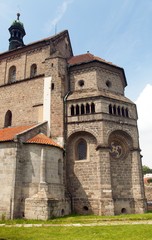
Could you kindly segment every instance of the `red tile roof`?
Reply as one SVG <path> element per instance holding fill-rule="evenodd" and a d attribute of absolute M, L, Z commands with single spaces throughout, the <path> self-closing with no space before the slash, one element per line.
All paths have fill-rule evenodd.
<path fill-rule="evenodd" d="M 87 53 L 85 54 L 74 56 L 73 57 L 69 59 L 68 63 L 70 64 L 68 65 L 75 65 L 79 64 L 86 63 L 90 62 L 95 61 L 103 62 L 108 64 L 116 66 L 110 62 L 108 62 L 105 60 L 99 57 L 95 56 L 94 55 L 90 53 Z"/>
<path fill-rule="evenodd" d="M 29 143 L 33 143 L 40 144 L 49 145 L 61 148 L 63 148 L 55 142 L 53 140 L 42 133 L 39 134 L 30 139 L 25 142 Z"/>
<path fill-rule="evenodd" d="M 10 127 L 2 129 L 0 129 L 0 142 L 6 141 L 10 141 L 13 140 L 16 135 L 22 132 L 24 132 L 24 131 L 29 129 L 35 125 L 31 125 L 29 126 L 24 126 Z"/>
<path fill-rule="evenodd" d="M 29 130 L 29 129 L 34 127 L 36 125 L 30 125 L 28 126 L 24 126 L 10 127 L 2 129 L 0 129 L 0 142 L 11 141 L 13 141 L 16 135 L 23 133 L 25 131 Z M 26 143 L 30 143 L 43 144 L 57 147 L 62 148 L 62 147 L 52 140 L 52 139 L 41 133 L 37 135 L 30 139 L 26 141 Z"/>

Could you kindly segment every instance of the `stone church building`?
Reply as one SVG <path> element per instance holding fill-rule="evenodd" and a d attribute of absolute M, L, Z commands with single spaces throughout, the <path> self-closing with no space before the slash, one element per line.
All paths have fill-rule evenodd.
<path fill-rule="evenodd" d="M 67 30 L 45 39 L 25 45 L 23 39 L 26 33 L 17 13 L 17 18 L 10 27 L 9 50 L 0 54 L 0 176 L 0 217 L 4 215 L 8 218 L 48 219 L 54 216 L 61 216 L 73 213 L 82 214 L 111 215 L 125 213 L 143 213 L 146 208 L 143 182 L 137 122 L 137 113 L 135 104 L 123 95 L 127 84 L 124 69 L 88 52 L 74 57 L 68 32 Z"/>

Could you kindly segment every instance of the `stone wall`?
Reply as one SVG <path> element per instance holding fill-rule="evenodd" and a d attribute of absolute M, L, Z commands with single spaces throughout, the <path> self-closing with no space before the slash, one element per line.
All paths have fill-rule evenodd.
<path fill-rule="evenodd" d="M 9 109 L 12 113 L 12 126 L 25 125 L 29 125 L 34 123 L 38 123 L 38 121 L 42 122 L 43 120 L 43 116 L 41 116 L 41 119 L 39 118 L 37 106 L 42 105 L 43 105 L 43 89 L 44 85 L 43 78 L 37 78 L 37 79 L 26 81 L 15 83 L 1 87 L 0 88 L 0 98 L 1 106 L 0 113 L 1 117 L 0 122 L 0 128 L 4 128 L 5 114 Z"/>
<path fill-rule="evenodd" d="M 14 201 L 15 191 L 15 183 L 16 163 L 16 157 L 17 151 L 16 144 L 14 143 L 1 143 L 0 146 L 0 192 L 0 218 L 6 217 L 7 218 L 13 218 Z"/>

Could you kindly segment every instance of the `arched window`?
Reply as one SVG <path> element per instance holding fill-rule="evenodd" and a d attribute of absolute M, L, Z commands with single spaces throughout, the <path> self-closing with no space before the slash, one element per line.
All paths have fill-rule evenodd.
<path fill-rule="evenodd" d="M 118 115 L 121 115 L 120 107 L 119 105 L 117 109 Z"/>
<path fill-rule="evenodd" d="M 87 144 L 85 140 L 83 139 L 81 139 L 77 142 L 76 147 L 76 159 L 78 160 L 82 160 L 87 159 Z"/>
<path fill-rule="evenodd" d="M 93 103 L 91 103 L 91 113 L 95 113 L 95 104 Z"/>
<path fill-rule="evenodd" d="M 109 114 L 112 114 L 112 105 L 110 103 L 109 108 Z"/>
<path fill-rule="evenodd" d="M 8 81 L 10 83 L 12 83 L 16 81 L 16 67 L 15 66 L 11 66 L 9 70 Z"/>
<path fill-rule="evenodd" d="M 113 108 L 113 114 L 117 115 L 116 114 L 116 105 L 114 105 Z"/>
<path fill-rule="evenodd" d="M 35 77 L 37 74 L 37 65 L 36 64 L 32 64 L 31 67 L 30 73 L 30 77 Z"/>
<path fill-rule="evenodd" d="M 122 107 L 122 116 L 125 117 L 125 114 L 124 107 Z"/>
<path fill-rule="evenodd" d="M 8 110 L 5 115 L 5 118 L 4 127 L 7 127 L 12 125 L 12 112 L 9 110 Z"/>
<path fill-rule="evenodd" d="M 76 105 L 76 115 L 79 115 L 80 113 L 79 109 L 79 105 Z"/>
<path fill-rule="evenodd" d="M 71 116 L 74 116 L 74 106 L 72 104 L 71 109 Z"/>
<path fill-rule="evenodd" d="M 129 117 L 128 108 L 126 108 L 126 117 L 128 118 Z"/>
<path fill-rule="evenodd" d="M 85 114 L 84 108 L 84 104 L 81 104 L 81 115 Z"/>
<path fill-rule="evenodd" d="M 89 114 L 90 112 L 90 106 L 87 102 L 86 107 L 86 113 Z"/>

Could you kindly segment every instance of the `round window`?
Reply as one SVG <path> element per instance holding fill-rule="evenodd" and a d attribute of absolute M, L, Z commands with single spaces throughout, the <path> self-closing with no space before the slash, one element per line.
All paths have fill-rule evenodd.
<path fill-rule="evenodd" d="M 79 86 L 82 87 L 84 86 L 84 80 L 79 80 L 78 83 Z"/>
<path fill-rule="evenodd" d="M 126 155 L 128 151 L 127 152 L 127 147 L 125 145 L 121 140 L 117 139 L 116 140 L 112 140 L 110 144 L 110 154 L 112 157 L 113 158 L 118 159 L 126 157 Z"/>
<path fill-rule="evenodd" d="M 111 81 L 107 80 L 106 82 L 106 86 L 109 88 L 110 88 L 112 84 Z"/>

